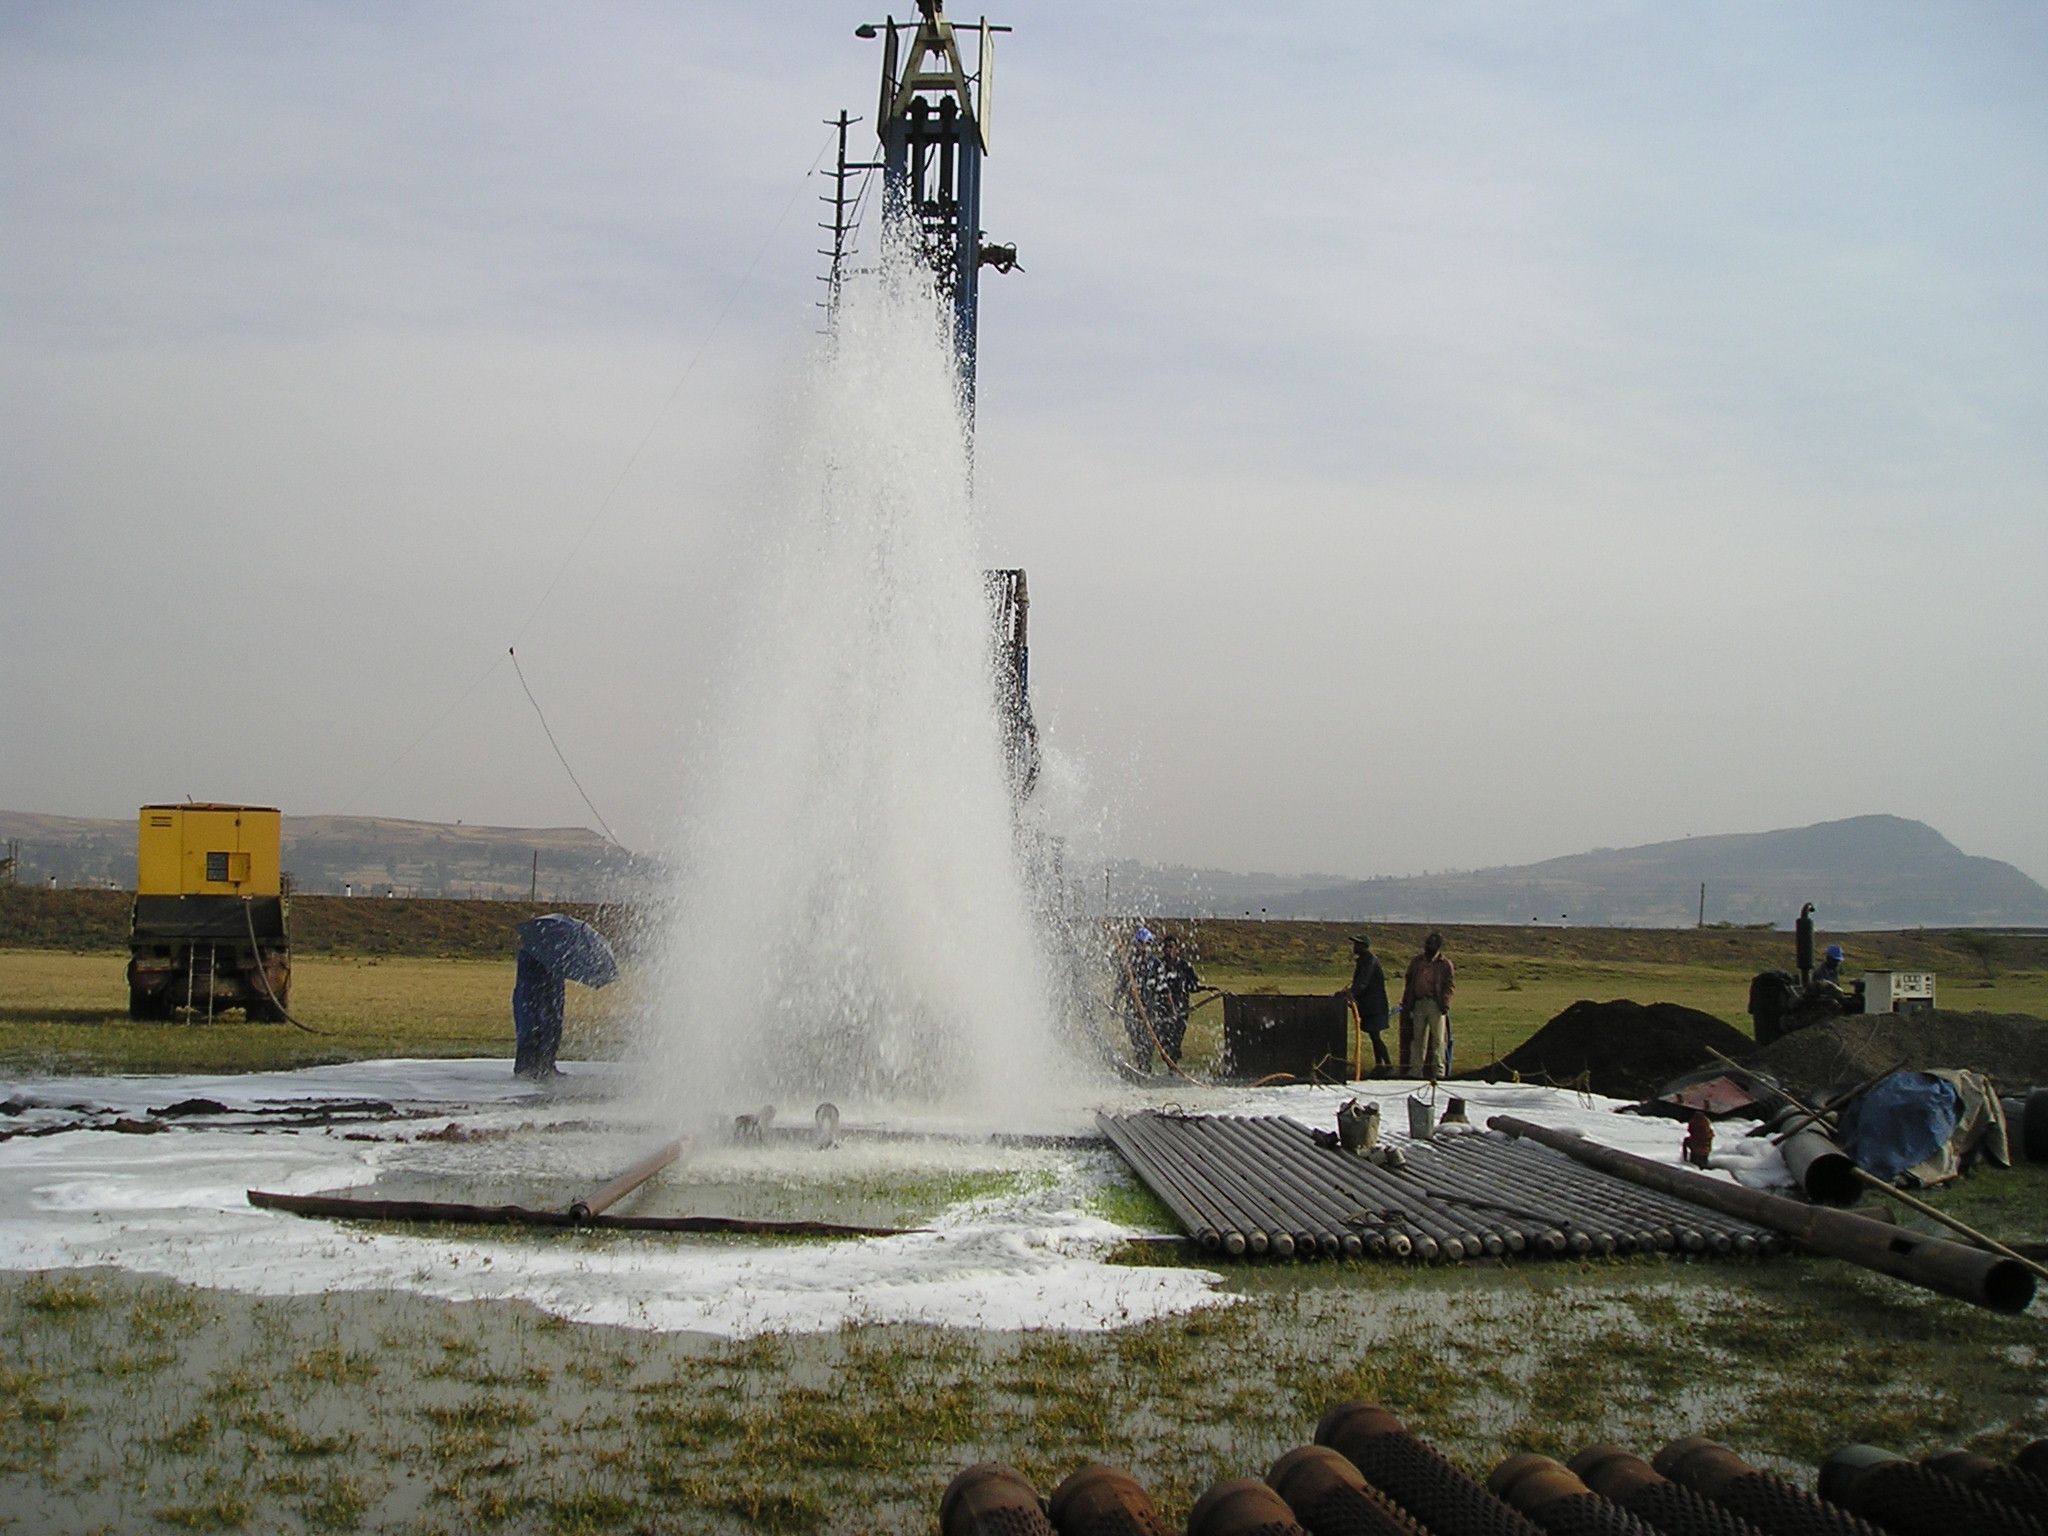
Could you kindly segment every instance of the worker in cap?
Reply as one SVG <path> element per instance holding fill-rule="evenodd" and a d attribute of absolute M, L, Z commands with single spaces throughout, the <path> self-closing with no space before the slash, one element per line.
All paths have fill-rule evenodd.
<path fill-rule="evenodd" d="M 1150 1074 L 1160 1020 L 1167 1000 L 1162 962 L 1155 948 L 1155 934 L 1142 924 L 1134 932 L 1130 949 L 1123 961 L 1117 979 L 1117 1010 L 1124 1023 L 1138 1069 Z"/>
<path fill-rule="evenodd" d="M 1823 953 L 1822 964 L 1815 970 L 1814 979 L 1816 983 L 1839 987 L 1842 967 L 1845 960 L 1845 952 L 1839 943 L 1827 945 Z"/>
<path fill-rule="evenodd" d="M 1392 1063 L 1384 1038 L 1390 1013 L 1384 971 L 1380 958 L 1372 951 L 1369 933 L 1361 932 L 1351 939 L 1354 964 L 1353 975 L 1345 994 L 1356 1011 L 1360 1026 L 1369 1037 L 1374 1056 L 1374 1069 L 1391 1071 Z"/>
<path fill-rule="evenodd" d="M 1444 952 L 1442 934 L 1432 931 L 1425 940 L 1422 952 L 1411 961 L 1406 973 L 1401 1006 L 1403 1067 L 1408 1076 L 1425 1076 L 1432 1082 L 1449 1074 L 1449 1013 L 1455 985 L 1454 965 Z"/>
<path fill-rule="evenodd" d="M 1183 953 L 1177 936 L 1169 935 L 1162 940 L 1159 969 L 1162 1004 L 1159 1016 L 1154 1020 L 1162 1050 L 1170 1063 L 1177 1064 L 1182 1054 L 1194 993 L 1205 990 L 1192 963 Z"/>

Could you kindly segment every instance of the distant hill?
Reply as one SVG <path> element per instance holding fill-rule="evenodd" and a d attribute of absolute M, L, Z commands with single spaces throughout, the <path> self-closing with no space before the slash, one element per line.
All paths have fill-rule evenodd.
<path fill-rule="evenodd" d="M 587 828 L 515 828 L 445 824 L 372 817 L 283 817 L 283 861 L 296 889 L 305 893 L 518 899 L 535 889 L 542 900 L 593 902 L 637 898 L 658 871 L 645 859 L 618 849 Z M 92 886 L 133 887 L 136 865 L 136 825 L 133 820 L 75 818 L 0 811 L 0 841 L 20 841 L 19 884 L 46 884 L 53 875 L 60 887 Z"/>
<path fill-rule="evenodd" d="M 1157 870 L 1151 880 L 1161 915 L 1242 915 L 1247 903 L 1273 917 L 1502 924 L 1567 921 L 1573 925 L 1675 927 L 1698 921 L 1701 883 L 1705 882 L 1707 922 L 1791 924 L 1802 902 L 1813 901 L 1828 929 L 1916 927 L 2048 927 L 2048 890 L 2005 861 L 1966 855 L 1930 826 L 1895 816 L 1873 815 L 1763 833 L 1697 837 L 1624 849 L 1602 849 L 1526 865 L 1427 876 L 1334 882 L 1328 877 L 1298 877 L 1288 891 L 1275 876 L 1254 877 L 1250 887 L 1231 888 L 1208 872 Z"/>

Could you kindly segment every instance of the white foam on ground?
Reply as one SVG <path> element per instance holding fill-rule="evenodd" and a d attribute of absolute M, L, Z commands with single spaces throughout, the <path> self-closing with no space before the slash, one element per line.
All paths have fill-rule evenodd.
<path fill-rule="evenodd" d="M 756 1176 L 800 1184 L 807 1177 L 976 1172 L 1025 1173 L 1018 1191 L 952 1207 L 923 1233 L 831 1242 L 552 1232 L 485 1238 L 371 1230 L 249 1207 L 247 1189 L 303 1194 L 367 1186 L 388 1170 L 471 1179 L 492 1160 L 534 1169 L 539 1140 L 484 1143 L 345 1139 L 348 1131 L 402 1134 L 407 1125 L 368 1127 L 193 1126 L 148 1136 L 84 1130 L 0 1142 L 0 1267 L 20 1270 L 104 1265 L 271 1296 L 392 1289 L 448 1300 L 521 1299 L 570 1320 L 738 1337 L 771 1330 L 825 1331 L 856 1322 L 909 1322 L 992 1329 L 1104 1329 L 1231 1301 L 1218 1275 L 1197 1269 L 1111 1266 L 1103 1257 L 1131 1232 L 1090 1211 L 1105 1176 L 1101 1154 L 964 1141 L 850 1143 L 832 1154 L 770 1148 L 747 1156 L 708 1146 L 693 1171 L 708 1177 Z M 576 1063 L 562 1093 L 540 1094 L 494 1061 L 381 1061 L 239 1076 L 81 1077 L 0 1083 L 0 1099 L 32 1100 L 6 1127 L 88 1119 L 70 1104 L 135 1116 L 193 1097 L 242 1111 L 323 1100 L 372 1099 L 478 1131 L 603 1116 L 616 1069 Z M 1120 1086 L 1030 1128 L 1092 1132 L 1094 1107 L 1286 1114 L 1326 1127 L 1346 1097 L 1379 1099 L 1388 1141 L 1405 1136 L 1407 1084 L 1212 1090 L 1178 1083 L 1171 1089 Z M 1676 1165 L 1682 1126 L 1673 1121 L 1614 1115 L 1615 1101 L 1524 1085 L 1460 1085 L 1472 1119 L 1509 1112 Z M 1742 1142 L 1740 1122 L 1717 1127 L 1717 1159 L 1749 1183 L 1783 1182 L 1782 1163 L 1766 1141 Z M 620 1125 L 617 1142 L 585 1143 L 580 1160 L 611 1155 L 647 1129 Z"/>

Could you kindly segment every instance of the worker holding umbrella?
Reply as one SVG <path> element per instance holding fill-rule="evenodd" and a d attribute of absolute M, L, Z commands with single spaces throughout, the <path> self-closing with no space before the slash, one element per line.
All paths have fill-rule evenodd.
<path fill-rule="evenodd" d="M 595 988 L 607 987 L 618 978 L 615 954 L 602 934 L 585 922 L 553 912 L 521 923 L 512 1006 L 516 1040 L 515 1075 L 543 1079 L 560 1075 L 555 1064 L 563 1030 L 566 981 L 573 981 Z"/>

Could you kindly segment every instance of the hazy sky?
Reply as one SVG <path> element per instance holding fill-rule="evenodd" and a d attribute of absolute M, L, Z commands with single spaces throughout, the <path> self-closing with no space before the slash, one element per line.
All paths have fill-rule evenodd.
<path fill-rule="evenodd" d="M 1027 270 L 984 280 L 979 481 L 992 556 L 1031 572 L 1035 686 L 1048 736 L 1080 762 L 1126 853 L 1180 862 L 1366 875 L 1520 861 L 1601 846 L 1891 811 L 2048 878 L 2048 11 L 2037 4 L 1176 4 L 1019 0 L 1007 12 L 983 220 Z M 731 543 L 816 321 L 818 159 L 836 108 L 873 116 L 878 49 L 851 36 L 865 5 L 830 3 L 6 4 L 0 19 L 0 806 L 99 816 L 186 794 L 336 812 L 523 824 L 589 822 L 501 657 L 512 640 L 585 786 L 627 843 L 656 839 L 671 816 L 676 760 L 733 617 Z"/>

